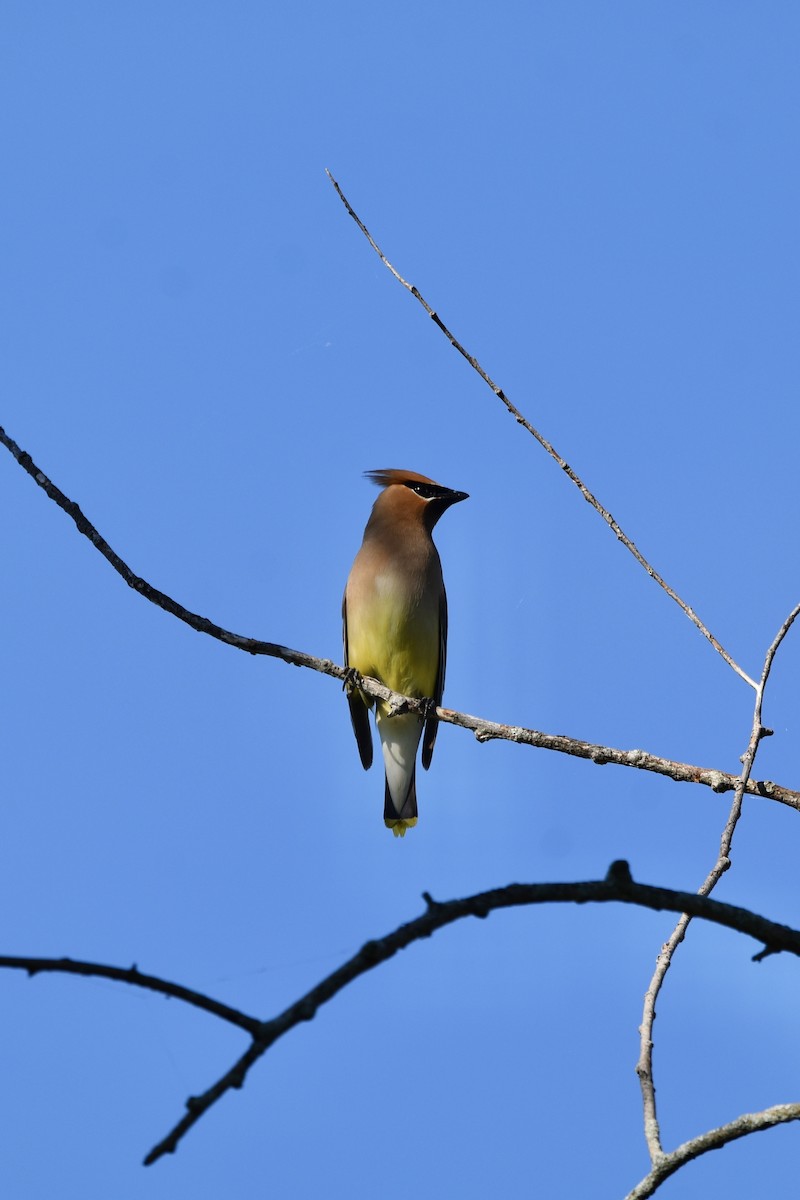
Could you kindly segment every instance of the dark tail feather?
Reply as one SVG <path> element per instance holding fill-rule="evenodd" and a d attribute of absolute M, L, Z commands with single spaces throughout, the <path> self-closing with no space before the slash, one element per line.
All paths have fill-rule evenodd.
<path fill-rule="evenodd" d="M 388 779 L 385 785 L 385 796 L 384 819 L 385 825 L 390 828 L 395 836 L 403 837 L 407 829 L 416 825 L 418 814 L 414 771 L 411 778 L 407 794 L 399 812 L 396 807 L 389 790 Z"/>
<path fill-rule="evenodd" d="M 423 767 L 427 770 L 431 763 L 435 743 L 439 724 L 438 718 L 434 716 L 428 718 L 425 724 L 423 737 L 422 760 Z"/>
<path fill-rule="evenodd" d="M 372 739 L 370 725 L 369 711 L 360 693 L 356 691 L 348 696 L 348 701 L 352 725 L 356 739 L 363 768 L 368 770 L 372 763 L 373 757 Z"/>

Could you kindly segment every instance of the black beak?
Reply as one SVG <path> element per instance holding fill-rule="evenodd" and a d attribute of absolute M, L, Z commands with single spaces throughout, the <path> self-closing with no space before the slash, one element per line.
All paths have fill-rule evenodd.
<path fill-rule="evenodd" d="M 465 492 L 452 490 L 442 497 L 442 501 L 445 508 L 457 503 L 469 498 L 469 494 Z"/>

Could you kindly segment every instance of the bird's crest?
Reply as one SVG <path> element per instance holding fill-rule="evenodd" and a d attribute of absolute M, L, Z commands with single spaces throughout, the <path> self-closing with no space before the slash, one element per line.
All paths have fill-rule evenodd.
<path fill-rule="evenodd" d="M 412 471 L 393 468 L 395 469 L 377 469 L 364 472 L 365 477 L 379 487 L 387 487 L 394 484 L 403 485 L 417 483 L 432 484 L 436 483 L 430 478 Z"/>

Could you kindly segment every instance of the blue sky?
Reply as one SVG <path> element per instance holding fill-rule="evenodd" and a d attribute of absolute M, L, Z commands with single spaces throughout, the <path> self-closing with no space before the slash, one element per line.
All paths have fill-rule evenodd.
<path fill-rule="evenodd" d="M 800 592 L 796 543 L 800 12 L 789 2 L 453 4 L 5 3 L 0 12 L 2 425 L 84 511 L 132 568 L 183 604 L 230 629 L 340 660 L 340 595 L 374 497 L 364 469 L 405 466 L 471 494 L 436 530 L 451 604 L 446 703 L 490 718 L 735 771 L 749 734 L 753 698 L 377 261 L 323 174 L 328 166 L 383 248 L 751 675 Z M 596 879 L 623 856 L 641 881 L 695 889 L 714 861 L 730 798 L 657 778 L 441 730 L 432 769 L 419 777 L 420 825 L 400 843 L 383 828 L 381 774 L 362 772 L 339 684 L 205 639 L 134 595 L 7 455 L 0 458 L 3 644 L 0 894 L 2 952 L 134 963 L 268 1018 L 362 945 L 422 911 L 422 890 L 444 899 L 515 881 Z M 247 1043 L 205 1014 L 116 984 L 2 974 L 1 1178 L 7 1195 L 35 1200 L 79 1178 L 82 1194 L 126 1200 L 231 1196 L 623 1196 L 647 1171 L 635 1065 L 642 997 L 673 918 L 636 909 L 560 907 L 503 913 L 443 931 L 359 981 L 276 1047 L 167 1160 L 145 1170 L 140 1159 Z M 744 938 L 694 925 L 658 1004 L 655 1066 L 666 1147 L 740 1114 L 797 1097 L 796 964 L 779 955 L 754 966 Z M 798 814 L 763 801 L 748 802 L 719 897 L 797 925 Z M 661 1191 L 677 1200 L 776 1194 L 796 1172 L 797 1127 L 751 1137 L 689 1166 Z M 762 746 L 755 775 L 798 787 L 797 632 L 777 659 L 764 717 L 776 735 Z"/>

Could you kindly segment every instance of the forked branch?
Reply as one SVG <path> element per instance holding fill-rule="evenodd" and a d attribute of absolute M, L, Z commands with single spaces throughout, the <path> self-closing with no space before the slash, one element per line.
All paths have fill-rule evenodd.
<path fill-rule="evenodd" d="M 800 1119 L 800 1103 L 775 1105 L 760 1112 L 744 1114 L 730 1122 L 687 1141 L 668 1154 L 662 1155 L 648 1175 L 626 1196 L 625 1200 L 646 1200 L 653 1195 L 662 1183 L 687 1163 L 712 1150 L 716 1150 L 742 1137 L 771 1128 L 777 1125 Z"/>
<path fill-rule="evenodd" d="M 640 1026 L 640 1050 L 636 1070 L 639 1077 L 642 1095 L 645 1138 L 654 1171 L 662 1162 L 664 1155 L 657 1112 L 653 1062 L 654 1041 L 653 1036 L 657 1000 L 678 948 L 685 937 L 693 915 L 687 910 L 682 913 L 672 933 L 658 955 L 654 972 L 644 998 L 642 1022 Z M 708 897 L 731 864 L 730 857 L 735 830 L 741 815 L 744 794 L 749 791 L 750 778 L 760 742 L 772 732 L 764 727 L 762 717 L 764 693 L 776 652 L 800 612 L 798 604 L 785 619 L 768 649 L 757 688 L 749 741 L 742 758 L 742 771 L 735 784 L 733 802 L 722 834 L 716 861 L 698 890 L 698 895 Z"/>

